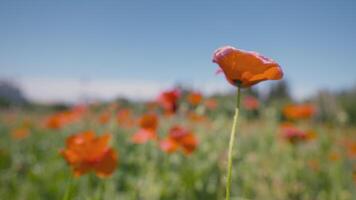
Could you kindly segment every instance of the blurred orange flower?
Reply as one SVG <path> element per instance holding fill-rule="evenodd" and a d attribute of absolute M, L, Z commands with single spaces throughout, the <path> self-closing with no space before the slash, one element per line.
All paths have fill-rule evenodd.
<path fill-rule="evenodd" d="M 202 102 L 203 98 L 203 95 L 199 92 L 192 92 L 188 94 L 187 98 L 188 104 L 189 102 L 192 106 L 196 106 L 198 105 Z"/>
<path fill-rule="evenodd" d="M 194 134 L 189 130 L 182 128 L 184 127 L 178 126 L 173 126 L 170 130 L 167 138 L 160 141 L 160 146 L 161 150 L 167 153 L 172 153 L 180 149 L 187 155 L 189 155 L 194 152 L 194 151 L 197 147 L 198 143 L 198 141 Z"/>
<path fill-rule="evenodd" d="M 170 154 L 171 153 L 175 152 L 179 148 L 179 144 L 173 139 L 168 137 L 168 138 L 161 140 L 159 144 L 162 151 L 163 151 Z"/>
<path fill-rule="evenodd" d="M 249 51 L 240 50 L 230 46 L 226 46 L 215 50 L 213 57 L 213 62 L 218 64 L 225 75 L 227 79 L 231 84 L 235 86 L 248 87 L 258 83 L 265 80 L 278 80 L 283 77 L 283 73 L 278 63 L 255 52 Z"/>
<path fill-rule="evenodd" d="M 13 130 L 12 129 L 11 135 L 13 139 L 17 139 L 18 140 L 23 139 L 29 136 L 30 132 L 29 128 L 25 127 L 19 127 L 21 128 L 17 128 Z"/>
<path fill-rule="evenodd" d="M 158 102 L 162 107 L 164 109 L 166 114 L 175 114 L 178 108 L 178 101 L 181 95 L 181 93 L 179 89 L 174 89 L 172 90 L 165 91 L 160 94 L 158 98 Z"/>
<path fill-rule="evenodd" d="M 100 136 L 95 136 L 95 133 L 91 131 L 87 131 L 68 137 L 66 141 L 66 148 L 60 152 L 61 154 L 72 168 L 75 176 L 80 176 L 92 171 L 94 171 L 97 176 L 103 178 L 112 175 L 117 166 L 118 162 L 118 158 L 117 154 L 113 148 L 108 148 L 108 143 L 111 137 L 108 133 Z"/>
<path fill-rule="evenodd" d="M 48 128 L 53 129 L 58 129 L 62 128 L 65 124 L 66 123 L 65 114 L 60 113 L 56 113 L 58 114 L 55 114 L 49 117 L 46 121 L 46 125 L 44 125 Z"/>
<path fill-rule="evenodd" d="M 258 109 L 260 104 L 257 98 L 252 96 L 246 96 L 243 101 L 243 103 L 244 107 L 248 110 L 256 110 Z"/>
<path fill-rule="evenodd" d="M 347 155 L 349 158 L 350 159 L 356 159 L 356 141 L 352 140 L 348 141 L 346 141 L 345 144 L 346 149 L 347 153 Z"/>
<path fill-rule="evenodd" d="M 127 109 L 121 109 L 117 114 L 116 118 L 118 125 L 125 128 L 129 128 L 133 126 L 135 122 L 135 120 L 133 118 L 131 110 Z"/>
<path fill-rule="evenodd" d="M 316 110 L 314 106 L 310 104 L 302 104 L 298 105 L 296 104 L 294 105 L 288 105 L 283 108 L 283 115 L 288 119 L 295 120 L 302 119 L 306 119 L 310 118 L 315 114 Z"/>
<path fill-rule="evenodd" d="M 79 120 L 83 115 L 86 111 L 86 107 L 82 106 L 74 106 L 73 108 L 67 111 L 58 112 L 48 117 L 46 121 L 45 120 L 45 125 L 47 128 L 54 129 L 59 129 L 66 125 L 74 122 Z"/>
<path fill-rule="evenodd" d="M 142 144 L 147 142 L 150 140 L 155 140 L 157 137 L 157 133 L 156 133 L 158 125 L 158 119 L 157 115 L 153 114 L 144 114 L 146 115 L 142 116 L 140 120 L 139 119 L 140 130 L 132 136 L 132 142 L 136 144 Z"/>

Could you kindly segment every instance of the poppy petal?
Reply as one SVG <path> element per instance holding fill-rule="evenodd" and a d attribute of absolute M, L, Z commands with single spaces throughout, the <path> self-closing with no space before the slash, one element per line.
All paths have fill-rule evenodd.
<path fill-rule="evenodd" d="M 109 149 L 104 155 L 99 163 L 95 165 L 94 169 L 97 176 L 102 178 L 110 176 L 114 171 L 116 168 L 118 161 L 118 157 L 116 153 L 113 149 Z"/>
<path fill-rule="evenodd" d="M 193 153 L 197 146 L 198 142 L 196 138 L 193 134 L 189 134 L 185 136 L 181 141 L 181 145 L 185 154 L 187 155 L 191 155 L 189 154 Z"/>
<path fill-rule="evenodd" d="M 161 150 L 167 153 L 171 153 L 175 152 L 178 148 L 178 144 L 173 140 L 168 138 L 169 139 L 167 139 L 160 141 L 159 145 Z"/>
<path fill-rule="evenodd" d="M 248 87 L 262 81 L 267 80 L 277 80 L 282 78 L 283 73 L 280 67 L 276 62 L 271 59 L 265 57 L 255 52 L 247 51 L 234 48 L 230 46 L 220 48 L 215 51 L 213 58 L 213 62 L 217 63 L 223 71 L 225 75 L 227 80 L 232 84 L 236 86 L 237 84 L 243 87 Z"/>
<path fill-rule="evenodd" d="M 133 143 L 138 144 L 142 144 L 148 142 L 149 140 L 157 138 L 156 137 L 156 133 L 154 131 L 146 129 L 142 129 L 137 132 L 137 133 L 132 136 L 132 138 L 131 138 Z"/>

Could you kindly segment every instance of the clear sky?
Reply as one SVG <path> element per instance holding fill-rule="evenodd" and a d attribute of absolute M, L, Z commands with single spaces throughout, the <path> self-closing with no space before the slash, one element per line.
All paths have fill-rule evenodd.
<path fill-rule="evenodd" d="M 47 80 L 55 85 L 62 81 L 85 80 L 97 81 L 96 89 L 102 82 L 134 84 L 139 88 L 144 87 L 146 82 L 169 87 L 168 83 L 177 82 L 192 83 L 197 85 L 207 83 L 213 86 L 225 84 L 223 78 L 214 75 L 217 65 L 211 62 L 212 53 L 218 47 L 229 44 L 238 48 L 256 51 L 279 62 L 295 93 L 309 93 L 319 88 L 338 88 L 347 87 L 356 83 L 356 0 L 250 0 L 246 1 L 232 0 L 181 0 L 177 1 L 163 0 L 94 1 L 90 0 L 80 1 L 71 0 L 65 1 L 39 0 L 0 0 L 0 77 L 14 78 L 20 80 L 33 96 L 37 86 L 31 84 L 37 81 L 37 85 L 43 85 Z M 37 94 L 46 94 L 45 89 Z M 227 84 L 221 87 L 230 88 Z M 47 91 L 51 89 L 48 84 Z"/>

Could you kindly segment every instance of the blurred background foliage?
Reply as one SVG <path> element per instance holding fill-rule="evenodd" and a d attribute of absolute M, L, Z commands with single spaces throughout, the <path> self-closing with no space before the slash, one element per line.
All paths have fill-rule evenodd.
<path fill-rule="evenodd" d="M 57 112 L 66 111 L 73 106 L 66 104 L 51 104 L 47 105 L 29 102 L 14 84 L 1 82 L 0 145 L 0 199 L 62 199 L 70 184 L 73 184 L 71 199 L 145 199 L 149 200 L 162 199 L 223 199 L 224 195 L 227 145 L 233 111 L 235 94 L 231 93 L 214 95 L 204 98 L 217 100 L 216 110 L 209 110 L 203 106 L 191 107 L 185 100 L 192 90 L 187 87 L 181 87 L 182 97 L 179 103 L 181 112 L 172 118 L 160 117 L 158 135 L 165 138 L 170 127 L 175 124 L 180 124 L 193 129 L 199 140 L 198 148 L 190 157 L 181 153 L 167 154 L 159 150 L 155 142 L 139 145 L 132 144 L 130 140 L 132 134 L 138 130 L 137 126 L 126 128 L 115 121 L 116 112 L 123 108 L 130 109 L 136 118 L 147 111 L 147 103 L 120 98 L 112 102 L 97 102 L 90 107 L 90 113 L 81 121 L 58 130 L 47 129 L 43 127 L 43 118 Z M 284 106 L 294 103 L 286 81 L 281 81 L 271 87 L 268 93 L 262 95 L 257 91 L 249 89 L 242 92 L 245 97 L 252 96 L 259 100 L 261 106 L 254 112 L 243 107 L 235 154 L 232 192 L 234 199 L 319 200 L 350 200 L 355 198 L 356 173 L 355 150 L 347 146 L 349 141 L 356 141 L 356 87 L 337 92 L 322 91 L 305 100 L 317 107 L 317 113 L 312 119 L 295 123 L 300 127 L 313 130 L 316 135 L 313 141 L 293 145 L 280 138 L 280 124 L 286 120 L 281 114 Z M 100 179 L 91 174 L 70 181 L 72 172 L 58 152 L 64 148 L 66 138 L 70 135 L 84 130 L 94 130 L 98 135 L 109 131 L 113 136 L 111 144 L 119 153 L 119 165 L 113 176 L 107 179 Z M 14 139 L 10 132 L 25 125 L 29 127 L 31 135 L 23 139 Z M 207 121 L 191 122 L 183 113 L 193 111 L 206 117 Z M 110 110 L 110 119 L 106 124 L 98 121 L 99 115 Z"/>

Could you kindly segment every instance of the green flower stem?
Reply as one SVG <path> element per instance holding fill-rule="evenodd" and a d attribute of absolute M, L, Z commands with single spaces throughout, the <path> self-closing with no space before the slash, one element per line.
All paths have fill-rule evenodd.
<path fill-rule="evenodd" d="M 71 198 L 71 197 L 73 190 L 73 177 L 74 176 L 70 175 L 67 185 L 67 188 L 63 198 L 63 200 L 70 200 Z"/>
<path fill-rule="evenodd" d="M 235 141 L 237 125 L 238 118 L 239 114 L 240 107 L 241 91 L 239 86 L 237 89 L 237 98 L 235 112 L 232 129 L 231 131 L 229 144 L 228 159 L 227 177 L 226 188 L 226 200 L 230 200 L 230 193 L 232 177 L 231 178 L 232 172 L 232 164 L 233 148 Z"/>

